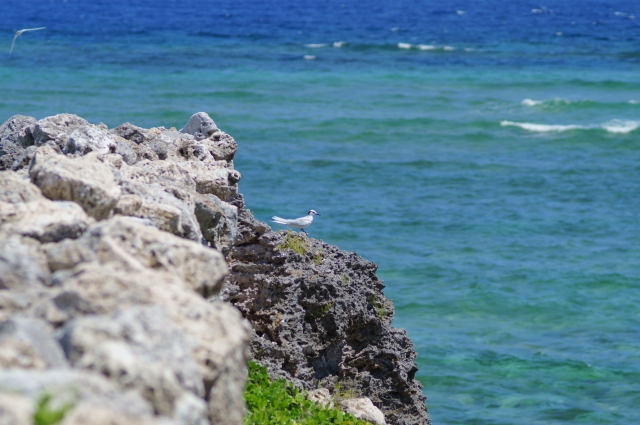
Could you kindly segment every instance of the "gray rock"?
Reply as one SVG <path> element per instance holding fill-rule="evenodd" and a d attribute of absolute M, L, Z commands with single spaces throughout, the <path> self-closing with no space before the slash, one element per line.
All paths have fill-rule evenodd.
<path fill-rule="evenodd" d="M 0 126 L 0 142 L 7 142 L 26 148 L 32 144 L 32 139 L 25 137 L 25 129 L 36 124 L 36 119 L 30 116 L 14 115 L 6 121 Z"/>
<path fill-rule="evenodd" d="M 129 141 L 124 139 L 119 139 L 121 140 L 117 140 L 116 149 L 115 153 L 121 155 L 124 161 L 128 165 L 134 165 L 137 161 L 137 154 L 134 148 L 136 145 Z"/>
<path fill-rule="evenodd" d="M 97 160 L 95 154 L 74 160 L 60 155 L 53 155 L 48 151 L 40 149 L 36 155 L 30 171 L 31 180 L 47 198 L 54 200 L 64 200 L 76 202 L 91 216 L 99 220 L 109 217 L 120 195 L 120 190 L 109 167 Z M 44 158 L 39 159 L 42 153 Z"/>
<path fill-rule="evenodd" d="M 123 389 L 134 389 L 145 397 L 154 406 L 154 410 L 163 416 L 173 416 L 176 402 L 185 390 L 201 397 L 205 396 L 203 378 L 191 354 L 192 346 L 190 340 L 171 323 L 163 309 L 157 306 L 148 307 L 131 307 L 107 316 L 93 316 L 78 318 L 68 323 L 61 331 L 60 341 L 70 362 L 74 367 L 92 370 L 103 374 L 119 384 Z"/>
<path fill-rule="evenodd" d="M 27 397 L 18 394 L 4 393 L 0 393 L 0 425 L 33 425 L 33 420 L 35 403 Z"/>
<path fill-rule="evenodd" d="M 25 149 L 33 143 L 32 138 L 25 136 L 25 130 L 36 123 L 35 118 L 21 115 L 15 115 L 0 126 L 0 170 L 11 170 L 17 159 L 22 159 L 24 156 Z"/>
<path fill-rule="evenodd" d="M 43 200 L 45 199 L 38 188 L 29 181 L 23 178 L 14 172 L 8 171 L 2 171 L 0 174 L 0 202 L 13 203 L 15 204 L 20 203 Z"/>
<path fill-rule="evenodd" d="M 195 214 L 204 238 L 211 243 L 212 246 L 224 253 L 228 252 L 233 246 L 238 239 L 239 235 L 238 226 L 238 208 L 221 200 L 215 196 L 211 195 L 203 195 L 196 198 Z"/>
<path fill-rule="evenodd" d="M 114 212 L 121 215 L 147 219 L 157 228 L 194 241 L 201 242 L 202 234 L 192 206 L 189 205 L 189 195 L 180 191 L 172 182 L 165 182 L 164 187 L 158 183 L 144 184 L 138 181 L 124 180 L 121 186 L 123 195 L 116 206 Z M 173 194 L 182 195 L 185 200 L 180 199 Z"/>
<path fill-rule="evenodd" d="M 116 140 L 112 134 L 105 130 L 96 126 L 86 125 L 74 129 L 69 135 L 65 143 L 64 152 L 67 154 L 74 154 L 85 155 L 91 152 L 95 152 L 99 154 L 103 154 L 116 153 L 117 148 L 117 144 Z"/>
<path fill-rule="evenodd" d="M 29 166 L 35 155 L 37 151 L 37 147 L 33 146 L 30 146 L 20 152 L 17 156 L 15 156 L 12 164 L 10 168 L 14 171 L 17 171 Z"/>
<path fill-rule="evenodd" d="M 48 281 L 50 272 L 48 266 L 47 259 L 38 242 L 30 238 L 21 237 L 20 235 L 9 235 L 5 233 L 0 233 L 0 290 L 12 290 L 27 287 L 40 287 L 46 285 Z"/>
<path fill-rule="evenodd" d="M 197 140 L 201 140 L 208 137 L 215 132 L 218 128 L 214 121 L 210 118 L 208 114 L 204 112 L 199 112 L 191 116 L 187 123 L 180 131 L 181 133 L 185 133 L 193 135 Z"/>
<path fill-rule="evenodd" d="M 5 140 L 0 140 L 0 170 L 12 170 L 13 164 L 17 158 L 21 157 L 25 150 L 23 147 L 18 144 L 11 141 Z"/>
<path fill-rule="evenodd" d="M 385 418 L 382 412 L 375 406 L 369 398 L 363 397 L 365 398 L 350 399 L 342 401 L 341 408 L 348 413 L 352 414 L 357 418 L 378 425 L 386 425 Z"/>
<path fill-rule="evenodd" d="M 70 424 L 77 425 L 89 423 L 94 424 L 146 424 L 157 423 L 151 421 L 153 414 L 151 407 L 145 400 L 133 391 L 124 391 L 113 384 L 98 374 L 81 370 L 57 369 L 43 371 L 11 369 L 9 370 L 0 370 L 0 393 L 4 397 L 9 394 L 18 395 L 29 400 L 31 406 L 35 406 L 46 395 L 50 397 L 49 406 L 56 409 L 66 406 L 72 407 L 65 416 L 64 425 Z M 104 417 L 105 412 L 109 412 L 109 416 L 128 420 L 129 421 L 101 422 L 91 420 L 83 422 L 77 420 L 78 414 L 85 415 L 88 410 L 94 412 L 95 416 L 90 418 Z M 28 414 L 24 406 L 14 411 L 16 415 Z"/>
<path fill-rule="evenodd" d="M 35 239 L 43 243 L 54 242 L 69 238 L 74 239 L 80 236 L 93 221 L 78 204 L 71 202 L 54 202 L 46 199 L 41 201 L 34 201 L 21 204 L 12 204 L 0 202 L 0 224 L 4 232 L 17 234 Z"/>
<path fill-rule="evenodd" d="M 67 363 L 63 352 L 60 346 L 52 335 L 52 330 L 47 328 L 46 324 L 40 321 L 24 317 L 15 317 L 0 323 L 0 367 L 5 368 L 17 367 L 24 368 L 43 369 L 47 367 L 54 368 L 66 367 Z"/>
<path fill-rule="evenodd" d="M 239 236 L 236 245 L 238 246 L 256 243 L 261 236 L 266 233 L 271 231 L 271 228 L 265 223 L 256 220 L 249 210 L 242 208 L 238 210 L 238 230 Z"/>
<path fill-rule="evenodd" d="M 22 311 L 28 310 L 32 315 L 43 318 L 56 327 L 65 326 L 71 320 L 89 314 L 112 315 L 123 309 L 144 305 L 162 307 L 170 321 L 188 337 L 191 345 L 191 355 L 197 364 L 205 386 L 208 390 L 208 410 L 215 423 L 230 423 L 241 424 L 244 413 L 243 393 L 247 375 L 246 366 L 248 356 L 249 328 L 236 308 L 220 303 L 208 303 L 174 274 L 148 268 L 136 268 L 135 264 L 124 264 L 112 260 L 104 264 L 94 262 L 82 263 L 70 270 L 60 269 L 52 278 L 56 296 L 49 295 L 49 299 L 30 303 L 31 307 L 22 307 Z M 0 308 L 4 304 L 0 296 Z"/>
<path fill-rule="evenodd" d="M 382 294 L 383 285 L 376 276 L 377 266 L 352 253 L 341 251 L 336 247 L 313 239 L 302 239 L 308 245 L 304 255 L 281 248 L 285 232 L 268 232 L 256 237 L 263 231 L 263 224 L 257 224 L 244 241 L 252 240 L 256 241 L 236 246 L 227 256 L 231 272 L 219 297 L 235 305 L 252 325 L 251 351 L 256 361 L 266 367 L 273 378 L 285 378 L 307 391 L 321 387 L 332 389 L 339 383 L 343 388 L 348 387 L 358 397 L 368 397 L 382 410 L 390 423 L 401 425 L 418 424 L 430 424 L 419 382 L 414 379 L 417 368 L 415 361 L 416 354 L 405 330 L 391 328 L 393 306 Z M 241 226 L 252 226 L 252 221 L 241 212 Z"/>
<path fill-rule="evenodd" d="M 236 152 L 237 152 L 238 146 L 235 140 L 229 135 L 219 130 L 211 134 L 209 138 L 202 140 L 203 144 L 213 157 L 216 160 L 232 161 Z"/>
<path fill-rule="evenodd" d="M 149 134 L 149 130 L 133 125 L 129 123 L 125 123 L 111 130 L 112 133 L 137 144 L 140 144 L 146 141 L 150 140 Z"/>
<path fill-rule="evenodd" d="M 81 127 L 90 126 L 89 122 L 78 116 L 71 114 L 58 114 L 58 115 L 47 117 L 38 121 L 34 124 L 26 129 L 25 132 L 31 132 L 33 139 L 33 143 L 37 146 L 45 146 L 43 145 L 55 146 L 58 151 L 64 149 L 68 137 L 76 128 Z"/>
<path fill-rule="evenodd" d="M 150 268 L 160 271 L 166 271 L 184 281 L 195 291 L 204 295 L 214 294 L 219 291 L 228 272 L 223 256 L 218 252 L 194 242 L 186 240 L 144 225 L 133 219 L 124 217 L 114 217 L 113 219 L 93 225 L 79 240 L 47 248 L 50 264 L 54 261 L 56 269 L 70 268 L 93 257 L 80 255 L 78 252 L 96 252 L 101 262 L 114 262 L 133 269 Z"/>

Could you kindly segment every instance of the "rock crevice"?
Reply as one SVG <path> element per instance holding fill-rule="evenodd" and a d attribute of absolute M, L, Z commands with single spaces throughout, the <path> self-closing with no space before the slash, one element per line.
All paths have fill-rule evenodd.
<path fill-rule="evenodd" d="M 63 114 L 41 119 L 16 115 L 0 126 L 0 390 L 0 415 L 18 424 L 30 423 L 34 407 L 48 396 L 56 406 L 70 406 L 63 424 L 228 424 L 242 424 L 244 412 L 243 394 L 249 357 L 267 367 L 272 377 L 282 377 L 307 390 L 320 388 L 344 408 L 379 424 L 430 424 L 419 382 L 414 379 L 416 354 L 405 330 L 392 328 L 393 307 L 376 275 L 377 265 L 334 246 L 302 236 L 303 251 L 288 250 L 286 241 L 300 236 L 272 230 L 252 216 L 237 188 L 241 175 L 234 167 L 235 139 L 220 130 L 206 113 L 197 113 L 179 130 L 161 127 L 146 129 L 127 123 L 110 130 L 103 124 L 94 125 L 75 115 Z"/>

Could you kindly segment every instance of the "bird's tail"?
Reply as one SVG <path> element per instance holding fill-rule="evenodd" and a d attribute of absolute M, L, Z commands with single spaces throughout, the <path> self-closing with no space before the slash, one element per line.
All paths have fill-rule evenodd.
<path fill-rule="evenodd" d="M 285 219 L 275 216 L 272 217 L 273 222 L 287 225 L 289 220 Z"/>

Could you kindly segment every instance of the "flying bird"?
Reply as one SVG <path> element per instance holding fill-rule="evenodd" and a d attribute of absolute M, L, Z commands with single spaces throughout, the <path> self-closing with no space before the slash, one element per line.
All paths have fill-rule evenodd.
<path fill-rule="evenodd" d="M 10 58 L 12 52 L 17 38 L 25 32 L 32 31 L 42 30 L 46 28 L 47 27 L 41 27 L 37 28 L 34 28 L 24 29 L 16 31 L 15 36 L 14 36 L 9 55 Z"/>
<path fill-rule="evenodd" d="M 302 232 L 307 233 L 304 229 L 312 223 L 314 215 L 321 216 L 314 210 L 310 210 L 306 216 L 294 219 L 285 219 L 275 216 L 272 217 L 273 222 L 285 225 L 296 228 L 301 229 Z"/>

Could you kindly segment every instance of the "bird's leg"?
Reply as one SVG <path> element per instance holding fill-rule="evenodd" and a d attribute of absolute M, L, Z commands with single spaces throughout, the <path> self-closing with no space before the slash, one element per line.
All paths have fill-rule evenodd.
<path fill-rule="evenodd" d="M 301 233 L 302 232 L 306 234 L 307 232 L 303 229 L 301 229 Z"/>

